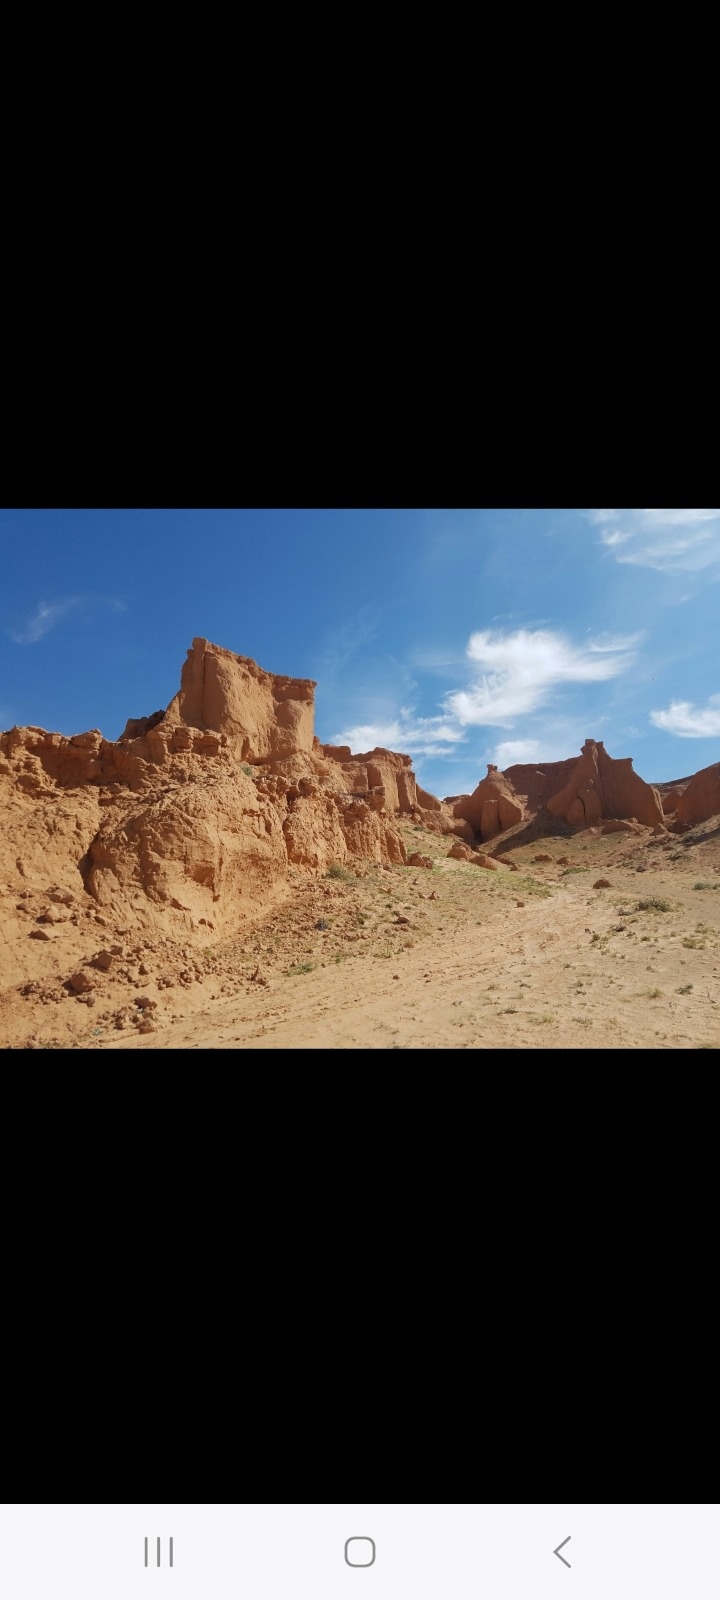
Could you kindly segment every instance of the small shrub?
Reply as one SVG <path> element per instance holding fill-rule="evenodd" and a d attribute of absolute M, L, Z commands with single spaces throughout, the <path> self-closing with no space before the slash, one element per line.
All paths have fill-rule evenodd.
<path fill-rule="evenodd" d="M 315 969 L 315 964 L 311 962 L 306 962 L 304 963 L 299 963 L 287 969 L 287 975 L 293 976 L 308 973 Z"/>
<path fill-rule="evenodd" d="M 685 994 L 689 993 L 693 990 L 693 986 L 692 982 L 687 984 L 679 987 L 676 992 L 680 994 Z"/>
<path fill-rule="evenodd" d="M 330 866 L 325 875 L 328 878 L 338 880 L 349 881 L 353 881 L 353 875 L 340 865 L 336 864 Z"/>
<path fill-rule="evenodd" d="M 703 881 L 699 881 L 693 884 L 693 890 L 700 891 L 720 889 L 720 882 Z"/>
<path fill-rule="evenodd" d="M 660 912 L 670 912 L 673 908 L 671 902 L 666 899 L 659 897 L 642 899 L 636 903 L 635 911 L 649 911 L 654 910 Z"/>
<path fill-rule="evenodd" d="M 247 763 L 240 763 L 240 770 L 246 775 L 252 778 L 256 776 L 254 768 Z"/>
<path fill-rule="evenodd" d="M 693 936 L 687 936 L 682 939 L 682 944 L 685 948 L 696 949 L 702 949 L 706 948 L 706 943 L 704 939 Z"/>

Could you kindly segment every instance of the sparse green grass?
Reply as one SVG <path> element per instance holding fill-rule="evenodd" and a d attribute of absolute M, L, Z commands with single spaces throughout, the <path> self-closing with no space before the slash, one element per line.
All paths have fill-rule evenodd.
<path fill-rule="evenodd" d="M 720 890 L 720 880 L 716 881 L 698 881 L 693 884 L 693 889 L 697 891 L 714 890 Z"/>
<path fill-rule="evenodd" d="M 293 965 L 287 969 L 287 975 L 292 976 L 308 973 L 315 970 L 315 964 L 311 962 L 306 962 Z"/>
<path fill-rule="evenodd" d="M 648 911 L 669 912 L 674 909 L 671 902 L 661 897 L 652 897 L 639 900 L 635 907 L 635 911 Z"/>
<path fill-rule="evenodd" d="M 539 883 L 535 879 L 516 874 L 508 875 L 507 888 L 513 893 L 517 890 L 543 898 L 551 897 L 554 891 L 552 887 Z"/>

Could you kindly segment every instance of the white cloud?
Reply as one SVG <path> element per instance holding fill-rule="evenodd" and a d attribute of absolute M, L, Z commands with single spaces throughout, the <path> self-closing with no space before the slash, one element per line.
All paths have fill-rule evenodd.
<path fill-rule="evenodd" d="M 669 525 L 690 526 L 720 519 L 720 509 L 715 509 L 664 509 L 660 510 L 646 509 L 641 514 L 650 525 Z"/>
<path fill-rule="evenodd" d="M 514 764 L 525 764 L 539 759 L 540 751 L 539 741 L 534 739 L 501 741 L 495 748 L 491 760 L 502 770 Z"/>
<path fill-rule="evenodd" d="M 700 572 L 716 566 L 720 573 L 720 509 L 634 509 L 613 514 L 612 521 L 622 519 L 623 528 L 601 531 L 600 541 L 619 564 L 648 567 L 667 573 Z M 608 512 L 589 512 L 587 517 L 600 526 L 611 518 Z"/>
<path fill-rule="evenodd" d="M 464 730 L 445 717 L 416 718 L 409 708 L 402 708 L 397 718 L 389 721 L 358 725 L 345 729 L 333 738 L 332 743 L 348 745 L 354 753 L 370 750 L 377 747 L 410 753 L 416 756 L 427 756 L 442 757 L 450 754 L 457 743 L 465 739 Z"/>
<path fill-rule="evenodd" d="M 696 738 L 720 736 L 720 693 L 709 697 L 706 707 L 697 707 L 687 701 L 673 701 L 666 710 L 650 711 L 650 719 L 655 726 L 678 736 L 688 738 Z"/>
<path fill-rule="evenodd" d="M 551 701 L 558 686 L 606 681 L 619 675 L 635 661 L 640 634 L 617 636 L 602 634 L 577 645 L 564 636 L 546 629 L 518 629 L 510 633 L 487 631 L 472 634 L 465 653 L 473 672 L 468 686 L 445 695 L 442 714 L 428 717 L 416 716 L 413 706 L 402 706 L 396 714 L 369 723 L 347 726 L 333 737 L 332 743 L 349 745 L 354 754 L 379 746 L 409 753 L 414 757 L 451 758 L 468 736 L 467 729 L 474 726 L 513 726 L 517 718 Z M 541 748 L 537 738 L 500 741 L 493 758 L 500 767 L 535 758 Z M 489 669 L 478 676 L 477 667 Z M 568 742 L 566 729 L 561 743 Z"/>
<path fill-rule="evenodd" d="M 469 688 L 451 693 L 445 699 L 445 711 L 461 725 L 489 725 L 512 726 L 515 718 L 534 710 L 550 698 L 553 690 L 559 684 L 603 681 L 616 676 L 632 664 L 640 634 L 620 637 L 603 636 L 578 648 L 562 635 L 543 629 L 532 631 L 520 629 L 511 634 L 480 632 L 473 634 L 468 643 L 467 654 L 471 661 L 489 670 L 473 682 Z"/>

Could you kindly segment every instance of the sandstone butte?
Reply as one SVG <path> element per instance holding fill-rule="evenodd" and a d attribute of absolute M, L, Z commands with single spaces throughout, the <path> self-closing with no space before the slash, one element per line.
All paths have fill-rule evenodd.
<path fill-rule="evenodd" d="M 67 737 L 31 726 L 0 733 L 0 771 L 4 824 L 0 861 L 0 993 L 59 959 L 62 949 L 77 963 L 77 939 L 87 917 L 138 930 L 162 930 L 189 944 L 232 934 L 286 895 L 291 874 L 318 875 L 347 863 L 406 863 L 409 859 L 397 821 L 413 819 L 432 831 L 453 836 L 480 865 L 499 865 L 479 848 L 541 815 L 574 829 L 685 827 L 720 810 L 720 763 L 672 785 L 650 786 L 632 771 L 631 759 L 613 760 L 600 742 L 587 740 L 578 759 L 536 766 L 513 766 L 502 774 L 492 764 L 472 794 L 440 800 L 418 786 L 409 756 L 380 748 L 354 755 L 348 747 L 323 744 L 314 736 L 314 681 L 267 673 L 252 660 L 197 637 L 182 668 L 180 689 L 166 710 L 128 721 L 118 741 L 107 740 L 97 729 Z"/>

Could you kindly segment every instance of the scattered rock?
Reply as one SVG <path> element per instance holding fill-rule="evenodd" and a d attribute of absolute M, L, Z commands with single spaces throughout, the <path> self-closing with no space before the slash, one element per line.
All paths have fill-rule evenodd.
<path fill-rule="evenodd" d="M 103 949 L 97 953 L 93 959 L 93 965 L 103 971 L 107 971 L 112 965 L 113 957 L 110 951 Z"/>
<path fill-rule="evenodd" d="M 407 864 L 411 866 L 433 869 L 433 862 L 432 858 L 419 852 L 414 852 L 408 858 Z"/>
<path fill-rule="evenodd" d="M 610 880 L 603 878 L 599 878 L 593 885 L 593 889 L 604 889 L 612 886 Z"/>
<path fill-rule="evenodd" d="M 82 971 L 78 971 L 68 977 L 66 983 L 76 994 L 82 994 L 92 989 L 93 985 L 92 981 L 86 972 Z"/>
<path fill-rule="evenodd" d="M 475 853 L 467 844 L 457 839 L 453 844 L 448 852 L 448 858 L 456 859 L 464 861 L 473 861 L 475 858 Z"/>

